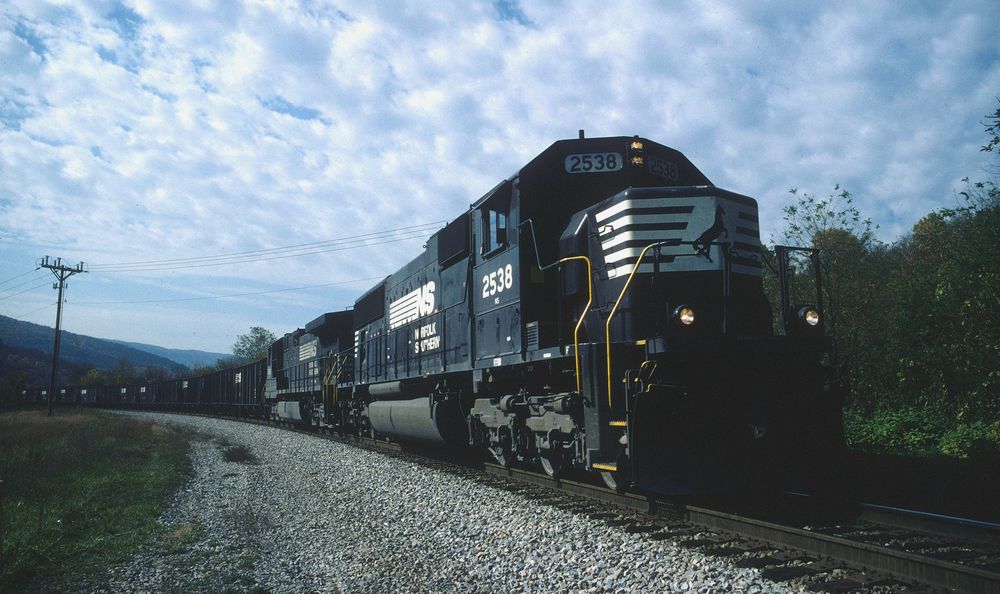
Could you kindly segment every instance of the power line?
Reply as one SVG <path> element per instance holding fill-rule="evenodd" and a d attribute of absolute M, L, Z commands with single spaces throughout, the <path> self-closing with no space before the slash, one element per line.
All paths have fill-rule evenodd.
<path fill-rule="evenodd" d="M 174 259 L 143 261 L 92 265 L 91 268 L 95 267 L 161 264 L 228 258 L 253 254 L 261 254 L 314 247 L 324 245 L 352 241 L 405 231 L 410 232 L 418 230 L 424 232 L 437 228 L 445 222 L 433 222 L 384 230 L 352 236 L 348 236 L 334 239 L 259 250 L 254 250 L 209 256 L 205 256 Z"/>
<path fill-rule="evenodd" d="M 423 232 L 418 234 L 397 237 L 380 241 L 367 241 L 353 245 L 348 245 L 297 253 L 265 257 L 190 264 L 170 265 L 157 267 L 108 270 L 98 270 L 95 272 L 106 273 L 142 272 L 179 270 L 225 266 L 237 264 L 246 264 L 280 259 L 284 259 L 347 250 L 399 242 L 408 240 L 424 238 Z"/>
<path fill-rule="evenodd" d="M 0 297 L 0 300 L 4 300 L 15 296 L 23 294 L 42 287 L 48 286 L 51 281 L 46 280 L 40 284 L 30 287 L 21 291 Z M 39 279 L 34 279 L 30 282 L 33 282 Z M 23 283 L 19 286 L 21 286 L 28 283 Z"/>
<path fill-rule="evenodd" d="M 53 303 L 48 303 L 38 308 L 25 312 L 15 315 L 7 316 L 18 320 L 25 321 L 24 318 L 32 314 L 57 305 L 54 301 Z"/>
<path fill-rule="evenodd" d="M 36 268 L 26 272 L 4 280 L 0 282 L 0 286 L 4 285 L 11 281 L 22 277 L 37 271 L 41 268 Z"/>
<path fill-rule="evenodd" d="M 46 278 L 46 274 L 42 273 L 26 280 L 5 289 L 0 289 L 0 293 L 4 293 L 12 291 L 27 284 L 31 283 L 36 282 L 43 278 Z M 36 270 L 31 272 L 37 272 L 38 268 Z"/>
<path fill-rule="evenodd" d="M 230 265 L 304 256 L 420 238 L 430 231 L 438 229 L 442 223 L 434 222 L 324 241 L 260 250 L 256 250 L 211 256 L 131 262 L 115 264 L 97 264 L 89 266 L 92 272 L 129 272 L 173 270 Z"/>
<path fill-rule="evenodd" d="M 183 298 L 139 300 L 123 301 L 107 301 L 85 302 L 72 301 L 76 305 L 97 305 L 120 304 L 136 304 L 176 302 L 219 299 L 235 297 L 251 296 L 282 292 L 294 291 L 348 284 L 377 280 L 381 280 L 385 276 L 378 276 L 305 286 L 243 293 Z"/>

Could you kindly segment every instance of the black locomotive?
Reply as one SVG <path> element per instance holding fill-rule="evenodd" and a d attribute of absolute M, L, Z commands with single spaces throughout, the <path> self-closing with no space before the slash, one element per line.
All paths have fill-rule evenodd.
<path fill-rule="evenodd" d="M 552 476 L 570 467 L 600 473 L 609 485 L 666 493 L 727 489 L 735 485 L 789 485 L 809 477 L 809 468 L 823 469 L 842 450 L 841 396 L 823 363 L 827 347 L 819 301 L 795 304 L 789 298 L 789 248 L 778 248 L 778 306 L 773 310 L 763 288 L 757 205 L 754 199 L 718 188 L 680 152 L 640 137 L 585 138 L 556 142 L 430 238 L 420 255 L 362 295 L 351 311 L 327 313 L 274 343 L 265 361 L 220 373 L 220 379 L 175 380 L 151 389 L 150 406 L 239 410 L 278 419 L 397 439 L 488 449 L 500 463 L 538 463 Z M 143 403 L 137 389 L 111 387 L 107 402 Z M 810 251 L 817 284 L 819 260 Z"/>

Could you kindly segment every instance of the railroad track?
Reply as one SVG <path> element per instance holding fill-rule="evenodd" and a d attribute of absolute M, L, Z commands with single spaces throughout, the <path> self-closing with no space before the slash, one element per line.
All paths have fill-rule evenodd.
<path fill-rule="evenodd" d="M 747 563 L 763 568 L 765 577 L 778 581 L 835 574 L 835 578 L 812 583 L 818 589 L 829 591 L 852 591 L 866 586 L 915 583 L 953 591 L 975 593 L 1000 593 L 1000 526 L 877 506 L 864 506 L 852 523 L 829 525 L 795 525 L 648 496 L 613 491 L 604 487 L 571 480 L 558 480 L 526 470 L 484 464 L 487 473 L 604 503 L 633 512 L 639 530 L 644 525 L 660 526 L 659 533 L 681 538 L 710 554 L 733 555 L 751 552 L 763 553 Z"/>
<path fill-rule="evenodd" d="M 745 563 L 762 568 L 764 576 L 775 581 L 814 577 L 813 587 L 823 591 L 853 591 L 870 586 L 898 584 L 902 591 L 925 592 L 908 584 L 917 584 L 958 592 L 1000 594 L 1000 525 L 874 505 L 861 505 L 854 516 L 830 521 L 826 506 L 804 511 L 800 504 L 792 520 L 768 520 L 741 513 L 678 502 L 672 499 L 616 491 L 588 482 L 552 478 L 539 472 L 487 463 L 476 464 L 467 460 L 460 464 L 436 456 L 424 449 L 412 450 L 395 443 L 367 438 L 348 437 L 346 441 L 404 456 L 417 456 L 423 464 L 475 478 L 480 469 L 489 477 L 513 483 L 537 486 L 546 491 L 601 504 L 633 513 L 630 518 L 556 496 L 548 502 L 610 521 L 631 532 L 647 532 L 653 538 L 678 538 L 684 546 L 697 547 L 709 554 L 730 556 L 746 553 L 759 553 Z M 545 495 L 515 488 L 533 499 L 545 499 Z"/>
<path fill-rule="evenodd" d="M 863 506 L 847 521 L 803 513 L 801 504 L 793 520 L 766 517 L 774 511 L 732 510 L 722 506 L 705 507 L 667 498 L 617 491 L 582 481 L 552 478 L 539 472 L 479 462 L 474 458 L 462 460 L 446 459 L 425 448 L 410 448 L 394 442 L 349 435 L 244 417 L 219 416 L 171 412 L 275 426 L 397 456 L 428 466 L 523 493 L 527 497 L 599 518 L 630 532 L 643 532 L 653 539 L 674 538 L 680 545 L 718 556 L 742 556 L 736 564 L 760 568 L 764 577 L 776 581 L 803 580 L 806 586 L 817 591 L 848 592 L 870 587 L 896 585 L 897 592 L 932 592 L 936 589 L 958 592 L 1000 594 L 1000 525 L 872 505 Z"/>

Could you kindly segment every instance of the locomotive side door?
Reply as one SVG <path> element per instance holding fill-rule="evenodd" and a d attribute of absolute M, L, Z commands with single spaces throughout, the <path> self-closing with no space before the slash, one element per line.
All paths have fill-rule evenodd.
<path fill-rule="evenodd" d="M 522 333 L 520 291 L 520 279 L 517 226 L 518 202 L 513 182 L 507 180 L 477 205 L 473 212 L 473 248 L 475 260 L 472 282 L 476 367 L 489 367 L 511 362 L 510 358 L 516 354 L 519 361 L 522 351 Z"/>

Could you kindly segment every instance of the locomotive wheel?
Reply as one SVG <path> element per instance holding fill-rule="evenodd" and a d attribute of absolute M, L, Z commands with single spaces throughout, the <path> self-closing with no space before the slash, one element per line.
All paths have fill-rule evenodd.
<path fill-rule="evenodd" d="M 497 463 L 505 468 L 509 468 L 512 461 L 512 457 L 508 449 L 502 445 L 496 445 L 488 448 L 490 452 L 497 462 Z"/>
<path fill-rule="evenodd" d="M 600 475 L 603 481 L 608 488 L 620 493 L 624 491 L 627 485 L 627 480 L 620 472 L 605 471 L 601 471 Z"/>
<path fill-rule="evenodd" d="M 553 453 L 541 454 L 539 457 L 541 466 L 547 475 L 552 478 L 557 478 L 561 475 L 565 465 L 566 458 L 561 450 Z"/>

